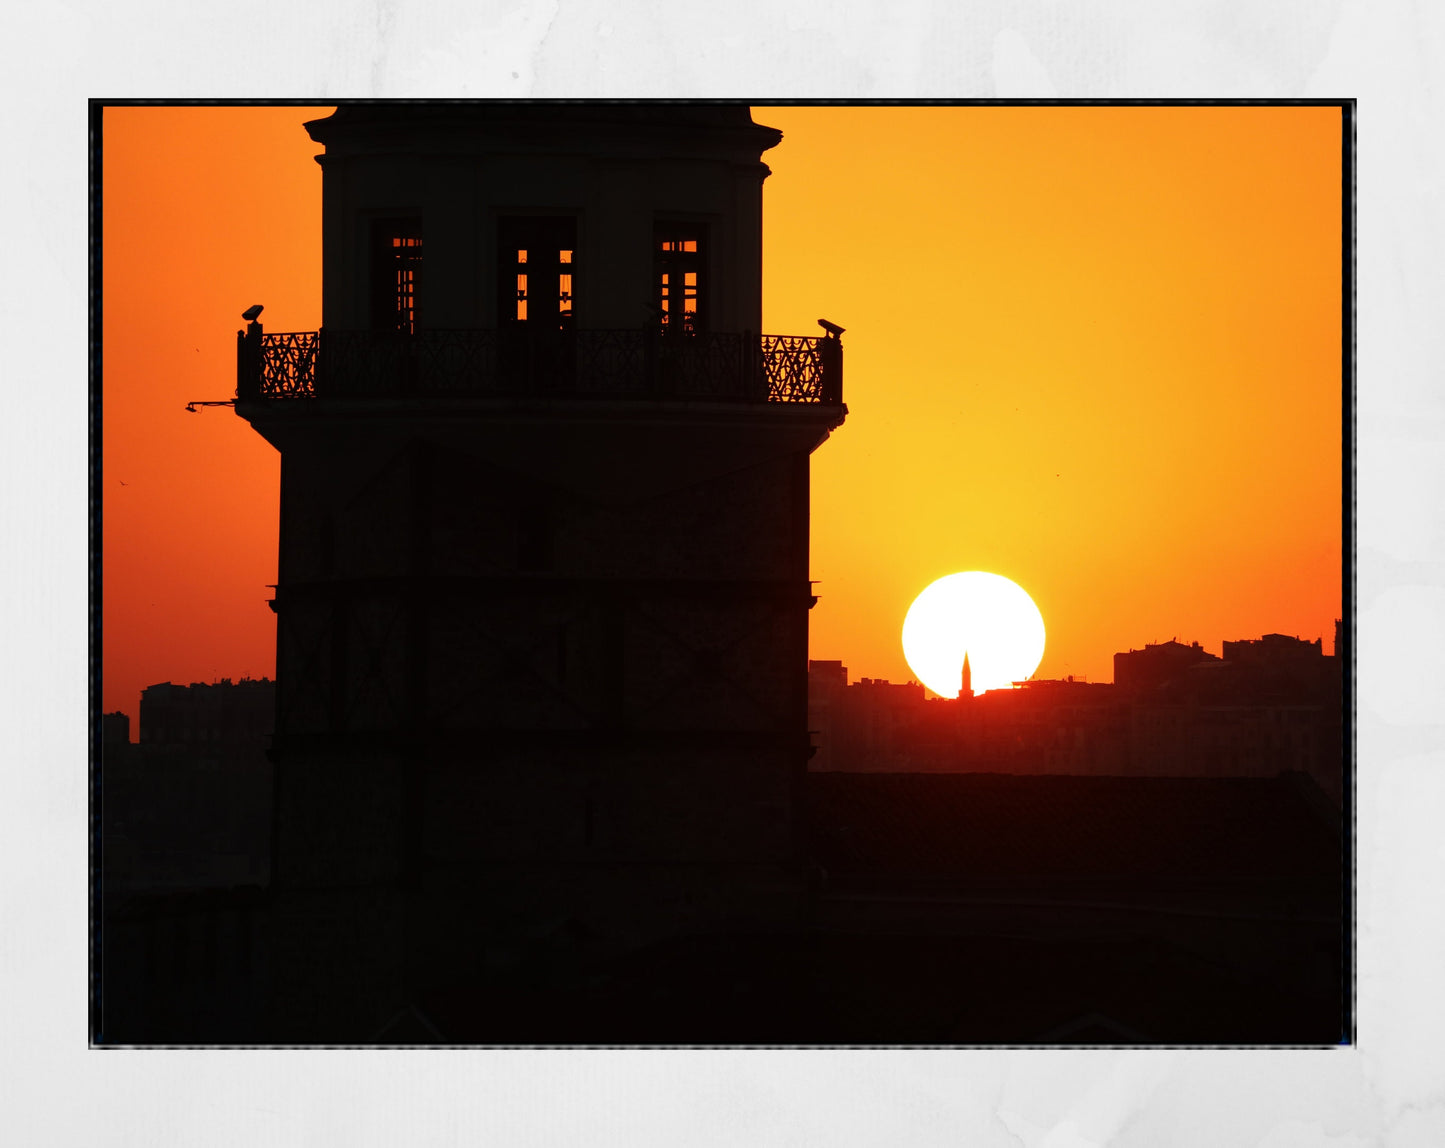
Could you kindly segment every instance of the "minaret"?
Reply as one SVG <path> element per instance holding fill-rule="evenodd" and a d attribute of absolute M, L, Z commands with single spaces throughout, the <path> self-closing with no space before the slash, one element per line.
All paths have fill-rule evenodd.
<path fill-rule="evenodd" d="M 971 686 L 971 671 L 967 652 L 965 652 L 961 675 L 961 687 L 958 696 L 959 699 L 971 698 L 974 696 Z"/>
<path fill-rule="evenodd" d="M 796 801 L 810 750 L 807 723 L 809 456 L 843 420 L 839 327 L 822 337 L 760 336 L 762 153 L 782 138 L 740 106 L 653 104 L 376 104 L 353 104 L 308 125 L 323 169 L 323 329 L 240 337 L 237 412 L 281 452 L 277 654 L 274 1011 L 290 1025 L 273 1039 L 366 1039 L 396 1008 L 474 984 L 486 969 L 527 966 L 538 946 L 584 945 L 601 952 L 790 911 L 802 887 Z"/>

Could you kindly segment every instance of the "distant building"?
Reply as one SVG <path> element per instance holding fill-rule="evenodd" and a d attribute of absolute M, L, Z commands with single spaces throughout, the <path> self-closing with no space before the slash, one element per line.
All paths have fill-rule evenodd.
<path fill-rule="evenodd" d="M 1322 643 L 1274 633 L 1257 639 L 1223 642 L 1223 658 L 1180 665 L 1175 672 L 1156 681 L 1149 693 L 1136 693 L 1131 713 L 1131 758 L 1141 769 L 1178 776 L 1231 777 L 1269 777 L 1286 770 L 1307 773 L 1337 805 L 1343 798 L 1342 680 L 1339 660 L 1322 654 Z"/>
<path fill-rule="evenodd" d="M 852 767 L 897 772 L 917 771 L 927 767 L 919 735 L 928 703 L 924 687 L 913 681 L 899 684 L 880 679 L 864 678 L 849 687 L 843 725 L 851 753 L 847 759 Z"/>
<path fill-rule="evenodd" d="M 947 772 L 1116 776 L 1273 777 L 1283 772 L 1306 773 L 1337 806 L 1343 797 L 1341 662 L 1321 653 L 1321 643 L 1271 633 L 1255 640 L 1223 642 L 1224 658 L 1208 653 L 1197 642 L 1152 644 L 1114 656 L 1120 681 L 1033 680 L 971 698 L 925 700 L 921 685 L 898 686 L 868 678 L 849 685 L 840 662 L 811 662 L 810 707 L 818 750 L 811 765 L 812 772 Z"/>
<path fill-rule="evenodd" d="M 846 701 L 844 696 L 848 682 L 847 669 L 841 661 L 810 660 L 808 664 L 808 699 L 809 729 L 813 752 L 808 768 L 813 771 L 827 771 L 837 768 L 834 741 L 836 736 L 838 716 Z"/>
<path fill-rule="evenodd" d="M 208 744 L 233 747 L 263 746 L 274 728 L 275 686 L 272 680 L 243 678 L 236 682 L 224 677 L 219 682 L 178 685 L 168 682 L 156 684 L 142 690 L 140 706 L 140 744 L 145 745 L 202 746 Z"/>
<path fill-rule="evenodd" d="M 810 772 L 904 770 L 927 768 L 919 750 L 927 743 L 919 736 L 926 703 L 924 687 L 917 683 L 896 684 L 882 679 L 865 678 L 849 685 L 846 667 L 837 661 L 809 661 L 809 723 L 815 751 L 809 766 Z"/>
<path fill-rule="evenodd" d="M 1321 639 L 1310 641 L 1273 632 L 1258 639 L 1223 642 L 1223 660 L 1244 664 L 1285 665 L 1292 666 L 1307 663 L 1313 663 L 1323 656 Z"/>
<path fill-rule="evenodd" d="M 1114 684 L 1122 690 L 1138 693 L 1146 692 L 1173 678 L 1186 668 L 1203 663 L 1218 662 L 1220 658 L 1205 651 L 1197 641 L 1187 646 L 1172 639 L 1166 643 L 1146 644 L 1142 650 L 1132 650 L 1114 654 Z"/>
<path fill-rule="evenodd" d="M 105 715 L 102 784 L 103 862 L 108 892 L 113 894 L 262 883 L 269 869 L 272 772 L 267 753 L 275 701 L 274 683 L 267 679 L 222 680 L 214 683 L 156 684 L 142 690 L 139 745 L 128 743 L 129 718 L 123 713 Z"/>
<path fill-rule="evenodd" d="M 102 715 L 102 744 L 107 747 L 130 744 L 130 720 L 127 714 L 118 711 Z"/>
<path fill-rule="evenodd" d="M 1113 685 L 1070 678 L 1058 680 L 1038 679 L 1020 683 L 1015 689 L 989 691 L 966 713 L 961 744 L 967 758 L 977 762 L 975 768 L 1017 773 L 1118 775 L 1128 773 L 1127 701 Z"/>

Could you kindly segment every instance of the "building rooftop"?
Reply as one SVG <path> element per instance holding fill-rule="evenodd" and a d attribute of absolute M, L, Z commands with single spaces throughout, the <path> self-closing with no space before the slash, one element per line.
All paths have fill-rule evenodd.
<path fill-rule="evenodd" d="M 1339 832 L 1309 795 L 1310 782 L 1290 776 L 1271 778 L 1135 777 L 1068 775 L 818 773 L 808 776 L 809 821 L 816 859 L 831 873 L 959 875 L 997 877 L 1046 876 L 1230 879 L 1266 875 L 1290 878 L 1337 872 L 1341 848 Z"/>

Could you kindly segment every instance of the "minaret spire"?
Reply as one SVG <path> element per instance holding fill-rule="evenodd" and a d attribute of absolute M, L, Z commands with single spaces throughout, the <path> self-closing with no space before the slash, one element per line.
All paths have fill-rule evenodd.
<path fill-rule="evenodd" d="M 961 676 L 961 686 L 958 698 L 970 698 L 974 696 L 971 686 L 971 671 L 967 652 L 965 652 Z"/>

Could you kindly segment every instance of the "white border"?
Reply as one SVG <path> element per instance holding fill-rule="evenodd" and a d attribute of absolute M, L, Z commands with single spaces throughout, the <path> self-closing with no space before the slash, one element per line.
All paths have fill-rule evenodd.
<path fill-rule="evenodd" d="M 8 227 L 0 299 L 5 338 L 0 500 L 8 530 L 0 553 L 8 644 L 0 689 L 8 719 L 0 979 L 7 991 L 3 1039 L 6 1139 L 19 1144 L 734 1144 L 1269 1145 L 1445 1144 L 1445 1040 L 1440 1039 L 1445 943 L 1439 815 L 1445 807 L 1445 731 L 1437 698 L 1445 667 L 1445 528 L 1438 507 L 1445 441 L 1442 179 L 1445 7 L 1378 0 L 1158 3 L 831 3 L 630 4 L 436 3 L 198 5 L 176 1 L 84 3 L 9 6 L 1 204 Z M 87 1052 L 85 991 L 86 437 L 86 98 L 297 96 L 323 101 L 343 95 L 859 97 L 1358 97 L 1359 103 L 1359 838 L 1359 1048 L 1332 1052 L 183 1052 Z"/>

